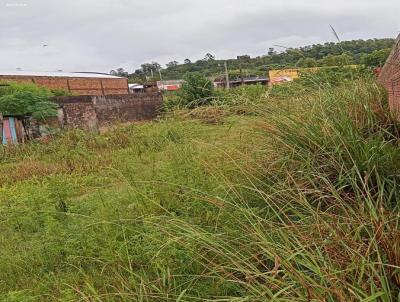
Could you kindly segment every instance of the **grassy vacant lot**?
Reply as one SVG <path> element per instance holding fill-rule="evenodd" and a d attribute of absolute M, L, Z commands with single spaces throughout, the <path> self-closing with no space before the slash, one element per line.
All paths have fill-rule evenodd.
<path fill-rule="evenodd" d="M 222 105 L 199 108 L 192 111 L 176 111 L 155 122 L 116 129 L 100 136 L 76 131 L 61 134 L 47 142 L 0 150 L 0 301 L 352 301 L 398 301 L 400 285 L 399 177 L 400 157 L 398 128 L 388 112 L 383 92 L 371 80 L 358 80 L 338 87 L 326 87 L 302 93 L 295 85 L 272 95 L 258 88 L 240 89 L 227 94 Z"/>

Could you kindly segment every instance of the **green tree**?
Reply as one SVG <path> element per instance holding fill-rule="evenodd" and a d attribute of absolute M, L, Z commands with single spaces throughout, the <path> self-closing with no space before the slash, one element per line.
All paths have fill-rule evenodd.
<path fill-rule="evenodd" d="M 178 97 L 180 101 L 180 104 L 185 106 L 189 108 L 194 108 L 203 105 L 209 104 L 212 100 L 214 89 L 213 83 L 210 80 L 199 73 L 187 73 L 184 77 L 184 82 L 181 89 L 178 93 Z"/>
<path fill-rule="evenodd" d="M 274 48 L 269 48 L 268 52 L 268 56 L 272 56 L 276 54 L 277 54 L 277 53 Z"/>
<path fill-rule="evenodd" d="M 297 66 L 307 68 L 316 67 L 318 64 L 317 60 L 316 60 L 313 58 L 302 58 L 297 62 Z"/>
<path fill-rule="evenodd" d="M 118 68 L 117 71 L 117 75 L 123 77 L 128 77 L 128 72 L 123 69 L 125 68 Z"/>
<path fill-rule="evenodd" d="M 157 72 L 161 69 L 161 65 L 160 64 L 156 62 L 151 62 L 153 63 L 145 63 L 141 65 L 141 68 L 145 74 L 150 74 L 153 70 L 153 73 Z"/>
<path fill-rule="evenodd" d="M 129 73 L 128 72 L 123 69 L 125 68 L 119 68 L 116 70 L 112 70 L 111 69 L 110 74 L 114 76 L 127 77 L 129 76 Z"/>
<path fill-rule="evenodd" d="M 382 67 L 385 63 L 389 56 L 391 52 L 390 48 L 386 49 L 384 49 L 375 51 L 370 54 L 367 54 L 363 55 L 361 60 L 363 64 L 369 67 Z"/>
<path fill-rule="evenodd" d="M 253 58 L 246 55 L 233 59 L 227 60 L 230 70 L 238 70 L 242 69 L 245 74 L 264 75 L 267 69 L 271 69 L 290 68 L 298 66 L 299 60 L 308 58 L 315 59 L 318 67 L 324 64 L 331 66 L 353 64 L 358 64 L 362 63 L 362 58 L 365 54 L 369 54 L 377 50 L 391 48 L 394 43 L 394 39 L 371 39 L 367 40 L 363 40 L 343 41 L 339 43 L 335 43 L 331 42 L 322 44 L 317 44 L 296 48 L 288 48 L 282 52 L 278 52 L 274 49 L 266 49 L 267 54 Z M 215 59 L 210 53 L 211 60 L 187 60 L 182 64 L 163 70 L 163 79 L 182 79 L 185 74 L 189 72 L 199 72 L 207 77 L 215 77 L 220 75 L 222 71 L 221 67 L 224 61 Z M 307 60 L 306 63 L 300 63 L 303 65 L 314 65 L 311 60 Z M 132 81 L 136 81 L 137 75 L 131 75 Z M 151 66 L 155 76 L 158 69 Z M 150 71 L 147 71 L 143 78 L 150 75 Z M 343 52 L 347 55 L 342 56 Z M 345 62 L 343 64 L 343 57 Z"/>
<path fill-rule="evenodd" d="M 354 63 L 352 56 L 348 54 L 343 54 L 339 55 L 328 55 L 320 60 L 321 65 L 326 66 L 341 66 L 350 65 Z"/>
<path fill-rule="evenodd" d="M 240 55 L 242 56 L 237 56 L 237 60 L 241 62 L 250 62 L 251 60 L 251 59 L 250 55 Z"/>
<path fill-rule="evenodd" d="M 55 116 L 57 115 L 57 106 L 54 102 L 50 101 L 50 97 L 54 96 L 50 91 L 45 88 L 39 87 L 33 84 L 23 83 L 10 83 L 0 88 L 0 112 L 4 114 L 13 115 L 29 115 L 36 119 L 40 120 Z"/>
<path fill-rule="evenodd" d="M 177 61 L 172 61 L 166 64 L 167 68 L 172 68 L 176 66 L 178 66 L 179 62 Z"/>
<path fill-rule="evenodd" d="M 208 52 L 205 56 L 204 61 L 213 61 L 215 60 L 215 56 L 209 53 Z"/>

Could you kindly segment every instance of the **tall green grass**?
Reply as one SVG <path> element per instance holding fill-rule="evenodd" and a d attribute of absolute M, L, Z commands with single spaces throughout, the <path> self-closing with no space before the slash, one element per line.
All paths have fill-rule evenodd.
<path fill-rule="evenodd" d="M 268 117 L 268 121 L 264 126 L 273 142 L 267 147 L 279 154 L 268 166 L 260 178 L 253 179 L 246 189 L 256 195 L 253 199 L 261 200 L 264 204 L 255 207 L 250 200 L 236 198 L 229 205 L 233 211 L 229 219 L 236 222 L 233 226 L 214 232 L 179 221 L 174 221 L 169 228 L 169 233 L 179 238 L 188 249 L 197 246 L 198 257 L 205 270 L 203 277 L 214 278 L 215 282 L 228 282 L 242 291 L 219 298 L 231 301 L 398 301 L 400 297 L 400 245 L 398 188 L 399 176 L 399 140 L 396 121 L 392 118 L 385 102 L 384 94 L 374 82 L 359 81 L 334 89 L 326 89 L 315 98 L 305 97 L 302 103 L 298 103 L 289 109 L 276 108 Z M 230 183 L 233 188 L 241 188 L 242 184 Z M 242 170 L 250 179 L 255 175 Z"/>
<path fill-rule="evenodd" d="M 172 115 L 160 122 L 117 129 L 105 135 L 90 135 L 80 132 L 69 132 L 47 143 L 4 150 L 1 170 L 14 171 L 1 178 L 0 199 L 0 280 L 1 301 L 399 301 L 400 273 L 399 188 L 399 147 L 398 124 L 389 113 L 383 91 L 371 79 L 354 81 L 338 87 L 331 86 L 286 98 L 255 91 L 247 100 L 243 91 L 230 92 L 239 96 L 231 104 Z M 257 100 L 248 104 L 246 115 L 231 109 L 249 100 Z"/>

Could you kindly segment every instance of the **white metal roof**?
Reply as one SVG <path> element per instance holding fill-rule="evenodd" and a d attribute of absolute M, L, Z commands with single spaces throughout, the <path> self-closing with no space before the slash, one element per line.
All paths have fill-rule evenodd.
<path fill-rule="evenodd" d="M 133 83 L 135 84 L 128 84 L 129 88 L 132 89 L 143 89 L 144 87 L 144 85 L 137 83 Z"/>
<path fill-rule="evenodd" d="M 83 78 L 108 78 L 121 79 L 124 77 L 120 77 L 106 74 L 99 73 L 79 72 L 41 72 L 19 71 L 13 71 L 9 72 L 1 71 L 0 69 L 0 76 L 24 76 L 45 77 L 73 77 L 78 78 L 76 77 Z"/>

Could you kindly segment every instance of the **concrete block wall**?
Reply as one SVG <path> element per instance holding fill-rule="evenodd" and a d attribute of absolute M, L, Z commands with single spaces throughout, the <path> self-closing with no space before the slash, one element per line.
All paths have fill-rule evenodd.
<path fill-rule="evenodd" d="M 64 127 L 79 128 L 89 130 L 97 130 L 99 126 L 105 126 L 109 124 L 121 122 L 129 122 L 155 119 L 158 115 L 162 105 L 163 99 L 161 94 L 157 93 L 139 93 L 135 94 L 98 96 L 82 96 L 58 97 L 53 99 L 60 106 L 59 119 Z"/>
<path fill-rule="evenodd" d="M 98 122 L 96 112 L 91 97 L 81 96 L 74 99 L 69 97 L 56 98 L 57 103 L 61 106 L 58 115 L 59 121 L 62 126 L 72 128 L 78 128 L 92 131 L 97 130 L 98 126 Z"/>
<path fill-rule="evenodd" d="M 400 119 L 400 34 L 397 39 L 394 47 L 385 65 L 382 69 L 380 74 L 378 80 L 386 89 L 388 93 L 389 103 L 392 110 Z"/>
<path fill-rule="evenodd" d="M 133 94 L 125 95 L 101 96 L 93 97 L 93 101 L 97 116 L 100 125 L 117 122 L 126 122 L 138 120 L 149 120 L 156 117 L 162 104 L 163 99 L 161 94 L 157 93 L 137 93 Z"/>

